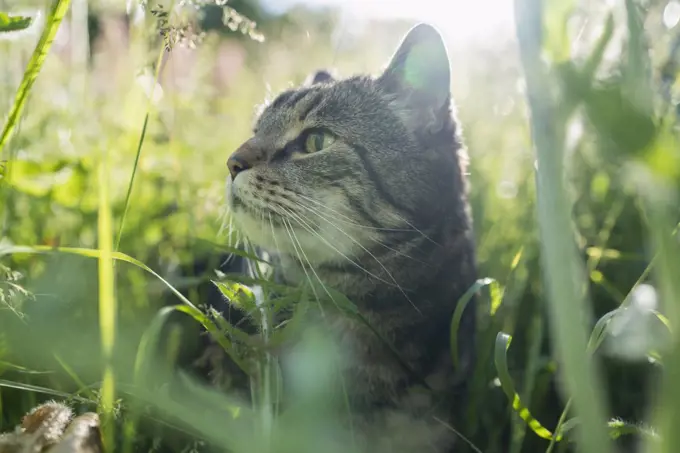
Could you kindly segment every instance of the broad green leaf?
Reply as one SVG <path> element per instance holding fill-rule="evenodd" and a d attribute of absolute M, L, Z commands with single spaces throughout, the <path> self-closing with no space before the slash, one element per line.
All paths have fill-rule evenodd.
<path fill-rule="evenodd" d="M 299 288 L 276 283 L 266 279 L 253 278 L 242 274 L 234 273 L 225 273 L 220 275 L 220 280 L 225 281 L 238 282 L 249 286 L 253 286 L 257 285 L 260 286 L 264 289 L 280 295 L 295 293 L 299 292 Z"/>
<path fill-rule="evenodd" d="M 232 304 L 246 312 L 249 312 L 257 308 L 256 303 L 255 296 L 250 288 L 243 284 L 235 282 L 228 282 L 230 281 L 223 282 L 211 281 L 226 298 Z"/>

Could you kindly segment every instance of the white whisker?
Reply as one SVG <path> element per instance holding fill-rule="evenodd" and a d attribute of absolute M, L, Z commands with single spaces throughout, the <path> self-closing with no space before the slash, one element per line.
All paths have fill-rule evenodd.
<path fill-rule="evenodd" d="M 357 227 L 373 230 L 391 232 L 402 232 L 415 231 L 436 245 L 442 246 L 430 238 L 412 224 L 406 219 L 394 212 L 392 214 L 398 219 L 410 227 L 410 229 L 405 228 L 403 229 L 395 229 L 375 227 L 360 224 L 355 222 L 349 217 L 333 209 L 314 199 L 296 192 L 297 196 L 311 202 L 316 204 L 321 207 L 339 215 L 347 219 L 344 223 L 349 223 Z"/>
<path fill-rule="evenodd" d="M 333 220 L 338 222 L 338 219 L 326 217 L 321 211 L 310 206 L 306 206 L 306 205 L 297 201 L 292 201 L 297 205 L 305 209 L 310 211 L 321 219 L 328 223 L 335 228 L 345 233 L 339 226 L 333 223 Z M 375 242 L 381 246 L 400 255 L 426 265 L 429 264 L 425 262 L 412 257 L 383 243 L 384 242 L 374 238 L 370 239 Z"/>
<path fill-rule="evenodd" d="M 323 242 L 351 263 L 371 276 L 386 284 L 394 286 L 393 284 L 387 281 L 372 273 L 353 260 L 334 246 L 324 238 L 317 232 L 306 222 L 298 215 L 283 208 L 286 212 L 286 216 L 287 215 L 291 216 L 296 222 L 310 233 L 316 236 Z"/>
<path fill-rule="evenodd" d="M 414 231 L 419 232 L 415 229 L 398 229 L 375 227 L 361 224 L 356 222 L 352 219 L 346 215 L 325 205 L 317 200 L 312 199 L 314 198 L 307 197 L 299 193 L 296 193 L 296 197 L 297 196 L 311 202 L 317 204 L 321 208 L 325 209 L 337 215 L 346 219 L 345 221 L 338 219 L 337 220 L 343 223 L 349 224 L 358 228 L 366 229 L 370 230 L 392 232 L 405 232 Z"/>
<path fill-rule="evenodd" d="M 298 250 L 293 241 L 293 236 L 290 234 L 295 232 L 289 231 L 288 227 L 284 222 L 284 226 L 290 238 L 296 254 L 298 256 L 300 264 L 308 282 L 309 282 L 312 291 L 321 311 L 322 317 L 324 314 L 323 309 L 320 302 L 318 295 L 313 285 L 310 277 L 298 252 Z M 268 213 L 270 225 L 274 242 L 277 249 L 280 250 L 278 244 L 273 226 L 273 222 L 271 218 L 271 214 Z M 300 252 L 305 256 L 305 260 L 309 263 L 309 261 L 304 253 L 300 245 Z M 310 263 L 309 265 L 311 270 L 316 274 L 316 273 Z"/>
<path fill-rule="evenodd" d="M 346 235 L 349 239 L 360 247 L 379 264 L 389 277 L 393 280 L 393 284 L 377 276 L 355 262 L 337 249 L 337 248 L 333 246 L 317 232 L 313 230 L 305 220 L 303 220 L 304 215 L 294 213 L 288 210 L 287 214 L 296 217 L 299 224 L 314 234 L 329 246 L 348 260 L 353 264 L 358 267 L 369 275 L 384 283 L 397 288 L 418 313 L 421 313 L 417 306 L 414 304 L 389 271 L 370 251 L 357 241 L 353 239 L 350 235 L 339 229 L 340 232 Z"/>
<path fill-rule="evenodd" d="M 299 249 L 307 262 L 310 268 L 314 275 L 321 285 L 323 289 L 333 302 L 337 306 L 338 306 L 335 300 L 319 276 L 304 252 L 302 246 L 296 236 L 293 228 L 289 221 L 284 218 L 282 218 L 285 227 L 294 242 L 297 242 Z M 317 298 L 317 303 L 319 300 L 313 285 L 310 279 L 310 284 L 314 293 Z M 323 310 L 319 302 L 322 315 L 322 317 L 324 314 Z M 303 267 L 304 270 L 304 264 Z"/>

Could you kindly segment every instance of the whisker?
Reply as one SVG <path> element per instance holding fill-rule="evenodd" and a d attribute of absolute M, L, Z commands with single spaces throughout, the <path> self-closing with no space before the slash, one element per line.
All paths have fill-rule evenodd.
<path fill-rule="evenodd" d="M 319 276 L 304 252 L 303 248 L 297 237 L 291 224 L 286 219 L 282 219 L 285 227 L 294 242 L 297 242 L 299 249 L 302 253 L 310 268 L 316 278 L 321 285 L 323 289 L 337 307 L 339 308 L 338 304 L 330 293 L 325 285 Z M 310 284 L 319 304 L 321 311 L 323 317 L 324 313 L 313 285 L 310 279 Z"/>
<path fill-rule="evenodd" d="M 320 218 L 330 224 L 337 229 L 342 230 L 339 226 L 333 223 L 332 220 L 338 220 L 333 218 L 330 219 L 324 215 L 321 211 L 310 206 L 306 206 L 306 205 L 298 201 L 292 201 L 297 205 L 312 212 Z M 387 245 L 381 241 L 372 237 L 371 240 L 375 242 L 379 245 L 402 256 L 413 260 L 422 264 L 427 265 L 428 263 L 418 259 L 412 257 L 406 254 Z"/>
<path fill-rule="evenodd" d="M 439 247 L 443 247 L 439 243 L 435 241 L 412 224 L 406 219 L 395 212 L 391 213 L 400 220 L 407 224 L 409 226 L 423 236 L 423 237 Z"/>
<path fill-rule="evenodd" d="M 351 218 L 344 214 L 325 205 L 317 200 L 305 196 L 301 194 L 296 192 L 296 196 L 304 199 L 318 205 L 318 206 L 348 220 L 335 219 L 343 223 L 349 224 L 356 227 L 371 230 L 391 232 L 405 232 L 414 231 L 418 232 L 417 230 L 412 228 L 410 229 L 405 228 L 401 229 L 375 227 L 361 224 L 356 222 Z"/>
<path fill-rule="evenodd" d="M 296 192 L 297 196 L 311 202 L 316 204 L 321 207 L 348 219 L 349 223 L 357 227 L 381 231 L 398 232 L 402 232 L 415 231 L 436 245 L 441 246 L 440 244 L 433 240 L 413 225 L 406 219 L 396 213 L 391 213 L 398 219 L 408 225 L 411 229 L 396 229 L 373 227 L 356 223 L 349 217 L 329 207 L 318 201 L 304 195 Z"/>
<path fill-rule="evenodd" d="M 393 280 L 393 284 L 381 278 L 362 267 L 348 257 L 331 244 L 317 232 L 312 229 L 303 219 L 304 215 L 301 213 L 297 214 L 289 211 L 287 213 L 298 219 L 298 223 L 302 225 L 309 231 L 313 233 L 333 249 L 369 275 L 386 284 L 396 287 L 413 307 L 419 314 L 421 313 L 417 306 L 412 301 L 394 278 L 387 268 L 367 249 L 361 244 L 355 240 L 348 234 L 340 229 L 337 230 L 346 235 L 349 239 L 360 247 L 379 264 L 389 277 Z M 307 226 L 303 225 L 304 222 Z"/>
<path fill-rule="evenodd" d="M 370 272 L 355 261 L 343 253 L 330 243 L 311 227 L 310 227 L 308 223 L 301 219 L 300 216 L 282 207 L 279 208 L 283 209 L 287 215 L 291 216 L 296 222 L 310 233 L 316 236 L 327 245 L 355 266 L 369 275 L 379 280 L 380 281 L 389 285 L 396 286 L 391 283 Z"/>
<path fill-rule="evenodd" d="M 288 230 L 288 226 L 284 222 L 284 226 L 290 238 L 294 248 L 297 255 L 306 278 L 309 283 L 315 298 L 318 304 L 323 317 L 324 314 L 323 309 L 321 306 L 320 300 L 309 275 L 299 254 L 291 235 L 291 231 Z M 271 230 L 275 245 L 278 250 L 281 250 L 278 244 L 273 226 L 273 222 L 271 218 L 271 213 L 268 213 Z M 304 252 L 300 246 L 300 250 L 304 256 Z M 314 269 L 310 265 L 310 269 L 314 272 Z M 305 254 L 305 258 L 309 264 L 309 262 Z"/>

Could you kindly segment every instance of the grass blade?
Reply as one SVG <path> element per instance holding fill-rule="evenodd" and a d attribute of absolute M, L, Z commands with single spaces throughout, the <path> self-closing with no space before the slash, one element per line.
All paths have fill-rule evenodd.
<path fill-rule="evenodd" d="M 184 303 L 184 306 L 176 307 L 175 309 L 187 313 L 203 325 L 211 335 L 225 350 L 238 365 L 242 362 L 239 359 L 233 352 L 233 347 L 227 338 L 221 333 L 219 328 L 200 310 L 190 301 L 168 282 L 157 273 L 141 262 L 121 252 L 112 252 L 111 257 L 116 260 L 127 262 L 136 266 L 151 274 L 158 279 Z M 102 251 L 95 249 L 76 248 L 62 247 L 56 248 L 44 246 L 12 246 L 5 248 L 0 248 L 0 256 L 12 254 L 34 254 L 56 252 L 69 253 L 85 257 L 95 258 L 99 259 L 102 255 Z M 242 367 L 245 373 L 249 373 L 248 368 Z"/>
<path fill-rule="evenodd" d="M 46 25 L 30 60 L 21 83 L 19 87 L 5 126 L 0 137 L 0 156 L 2 153 L 3 149 L 15 127 L 23 109 L 30 91 L 38 75 L 47 55 L 61 23 L 67 11 L 70 4 L 70 0 L 55 0 L 50 13 L 48 17 Z"/>
<path fill-rule="evenodd" d="M 101 255 L 101 250 L 93 249 L 70 247 L 29 246 L 11 246 L 4 248 L 0 248 L 0 256 L 14 254 L 29 254 L 52 253 L 56 252 L 73 254 L 85 257 L 94 258 L 99 258 Z M 198 310 L 191 302 L 157 273 L 141 262 L 121 252 L 114 252 L 110 255 L 113 259 L 130 263 L 148 272 L 157 278 L 162 282 L 176 295 L 186 304 Z"/>
<path fill-rule="evenodd" d="M 528 409 L 522 403 L 519 395 L 516 391 L 511 377 L 509 373 L 507 362 L 507 351 L 510 345 L 512 338 L 510 335 L 503 332 L 499 332 L 496 338 L 496 342 L 494 350 L 494 361 L 502 389 L 511 403 L 513 408 L 524 422 L 526 423 L 535 434 L 544 439 L 552 439 L 554 434 L 541 425 L 539 421 L 535 419 Z M 557 441 L 561 440 L 561 435 L 557 435 Z"/>
<path fill-rule="evenodd" d="M 99 301 L 99 321 L 101 333 L 101 344 L 104 367 L 100 410 L 103 415 L 102 431 L 105 445 L 108 451 L 114 451 L 113 415 L 115 400 L 115 380 L 112 360 L 115 343 L 117 308 L 114 283 L 114 276 L 112 215 L 109 197 L 109 184 L 108 175 L 110 174 L 108 162 L 108 152 L 105 148 L 99 167 L 99 206 L 98 225 L 99 255 L 98 259 Z"/>
<path fill-rule="evenodd" d="M 45 387 L 22 383 L 21 383 L 0 379 L 0 387 L 12 388 L 25 391 L 40 393 L 75 401 L 88 404 L 93 404 L 94 401 L 73 394 L 51 389 Z"/>
<path fill-rule="evenodd" d="M 502 297 L 502 292 L 500 286 L 496 280 L 488 278 L 478 279 L 461 297 L 458 302 L 452 318 L 450 329 L 450 348 L 453 362 L 455 367 L 458 368 L 460 359 L 458 349 L 458 332 L 460 324 L 464 311 L 467 306 L 473 299 L 474 295 L 480 291 L 484 287 L 489 286 L 489 290 L 491 298 L 491 314 L 493 315 L 500 305 Z"/>
<path fill-rule="evenodd" d="M 145 139 L 150 113 L 149 114 L 160 75 L 160 71 L 162 60 L 166 50 L 164 45 L 158 56 L 156 64 L 154 83 L 150 92 L 147 106 L 147 110 L 138 142 L 134 164 L 127 191 L 122 215 L 120 223 L 119 230 L 114 250 L 118 252 L 122 236 L 126 217 L 128 210 L 134 182 L 137 171 L 142 148 Z"/>
<path fill-rule="evenodd" d="M 567 392 L 574 400 L 574 406 L 577 414 L 588 428 L 577 430 L 582 450 L 593 453 L 605 453 L 609 451 L 602 386 L 595 365 L 587 354 L 587 334 L 584 315 L 588 308 L 579 290 L 582 270 L 578 267 L 571 225 L 569 202 L 562 186 L 565 125 L 560 119 L 555 100 L 551 96 L 551 83 L 542 55 L 542 46 L 544 26 L 542 14 L 544 4 L 539 0 L 515 0 L 516 29 L 527 88 L 527 99 L 531 115 L 531 128 L 533 141 L 537 156 L 537 207 L 546 285 L 549 298 L 549 311 L 555 335 L 557 354 L 561 359 Z"/>

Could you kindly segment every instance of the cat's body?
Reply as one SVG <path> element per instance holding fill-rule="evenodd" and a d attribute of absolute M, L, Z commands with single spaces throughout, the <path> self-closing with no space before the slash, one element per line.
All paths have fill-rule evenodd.
<path fill-rule="evenodd" d="M 449 452 L 455 436 L 445 424 L 452 401 L 419 395 L 414 389 L 425 386 L 436 393 L 454 389 L 470 366 L 474 347 L 474 303 L 465 310 L 458 334 L 460 366 L 455 370 L 450 351 L 450 324 L 457 302 L 476 279 L 474 244 L 465 177 L 466 157 L 451 110 L 449 64 L 445 48 L 437 31 L 424 24 L 412 29 L 380 78 L 356 77 L 337 81 L 324 72 L 309 85 L 282 93 L 261 112 L 252 137 L 229 158 L 228 198 L 234 222 L 251 241 L 276 256 L 277 270 L 283 280 L 294 285 L 310 279 L 348 296 L 381 337 L 363 324 L 330 310 L 317 320 L 351 359 L 342 371 L 353 410 L 357 412 L 365 451 Z"/>

